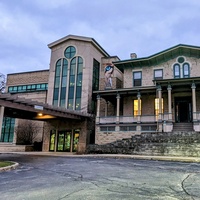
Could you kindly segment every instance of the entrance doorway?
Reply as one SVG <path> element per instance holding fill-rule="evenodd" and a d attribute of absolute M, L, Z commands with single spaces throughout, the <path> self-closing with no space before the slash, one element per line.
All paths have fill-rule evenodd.
<path fill-rule="evenodd" d="M 175 100 L 175 120 L 177 123 L 180 122 L 192 122 L 192 108 L 191 97 L 176 97 Z"/>
<path fill-rule="evenodd" d="M 76 129 L 74 130 L 68 130 L 58 131 L 57 135 L 57 139 L 56 136 L 56 131 L 54 130 L 51 131 L 50 136 L 50 142 L 49 151 L 67 152 L 76 152 L 77 150 L 79 139 L 80 129 Z"/>

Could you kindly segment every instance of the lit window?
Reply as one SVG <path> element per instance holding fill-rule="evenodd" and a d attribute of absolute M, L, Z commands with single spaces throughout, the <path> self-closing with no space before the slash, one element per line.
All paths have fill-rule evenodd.
<path fill-rule="evenodd" d="M 134 100 L 134 115 L 135 117 L 139 115 L 141 115 L 141 100 L 137 101 L 139 100 Z M 139 104 L 137 103 L 140 103 L 140 107 L 139 109 Z M 139 111 L 140 111 L 140 112 L 139 113 Z"/>
<path fill-rule="evenodd" d="M 155 98 L 155 115 L 158 116 L 159 112 L 159 98 Z M 163 112 L 163 97 L 161 100 L 162 107 L 160 108 L 162 109 L 161 112 L 162 114 Z"/>

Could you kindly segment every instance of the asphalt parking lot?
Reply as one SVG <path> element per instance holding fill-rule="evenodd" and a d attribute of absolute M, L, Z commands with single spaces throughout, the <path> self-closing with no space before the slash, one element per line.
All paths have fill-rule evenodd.
<path fill-rule="evenodd" d="M 200 163 L 190 163 L 163 161 L 142 160 L 123 158 L 84 157 L 80 157 L 72 156 L 68 157 L 56 156 L 22 155 L 18 154 L 0 154 L 0 160 L 10 160 L 20 163 L 16 169 L 4 172 L 0 172 L 0 199 L 5 200 L 63 200 L 67 199 L 72 200 L 113 200 L 117 199 L 144 200 L 200 200 Z"/>

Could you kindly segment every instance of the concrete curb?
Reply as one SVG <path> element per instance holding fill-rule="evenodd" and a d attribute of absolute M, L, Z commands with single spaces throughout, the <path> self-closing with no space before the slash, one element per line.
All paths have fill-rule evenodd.
<path fill-rule="evenodd" d="M 10 161 L 8 161 L 14 163 L 14 164 L 9 166 L 3 167 L 0 168 L 0 172 L 2 172 L 12 170 L 17 168 L 19 164 L 19 163 L 14 162 Z"/>
<path fill-rule="evenodd" d="M 97 158 L 105 158 L 128 159 L 135 159 L 146 160 L 165 161 L 183 162 L 200 163 L 200 157 L 187 157 L 169 156 L 159 156 L 141 155 L 136 155 L 118 154 L 78 154 L 72 153 L 50 152 L 2 152 L 4 153 L 0 153 L 1 154 L 17 154 L 24 155 L 43 156 L 61 157 L 65 157 L 84 158 L 90 157 Z"/>

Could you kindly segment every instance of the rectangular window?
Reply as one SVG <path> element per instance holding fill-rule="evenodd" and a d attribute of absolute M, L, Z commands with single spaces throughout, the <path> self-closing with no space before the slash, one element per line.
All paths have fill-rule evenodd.
<path fill-rule="evenodd" d="M 141 115 L 141 100 L 137 101 L 139 100 L 134 100 L 134 117 L 139 116 L 137 115 Z M 140 109 L 138 104 L 140 102 Z M 140 110 L 140 113 L 139 111 Z"/>
<path fill-rule="evenodd" d="M 155 115 L 158 116 L 159 112 L 159 98 L 155 98 Z M 163 97 L 161 100 L 161 105 L 162 103 L 161 107 L 162 105 L 161 109 L 161 113 L 163 113 Z"/>
<path fill-rule="evenodd" d="M 163 69 L 158 69 L 154 70 L 154 79 L 159 80 L 163 79 Z"/>
<path fill-rule="evenodd" d="M 141 86 L 142 84 L 142 72 L 141 71 L 139 72 L 133 72 L 133 86 Z"/>
<path fill-rule="evenodd" d="M 94 59 L 93 64 L 93 82 L 92 89 L 94 90 L 98 90 L 99 88 L 99 75 L 100 63 Z"/>

